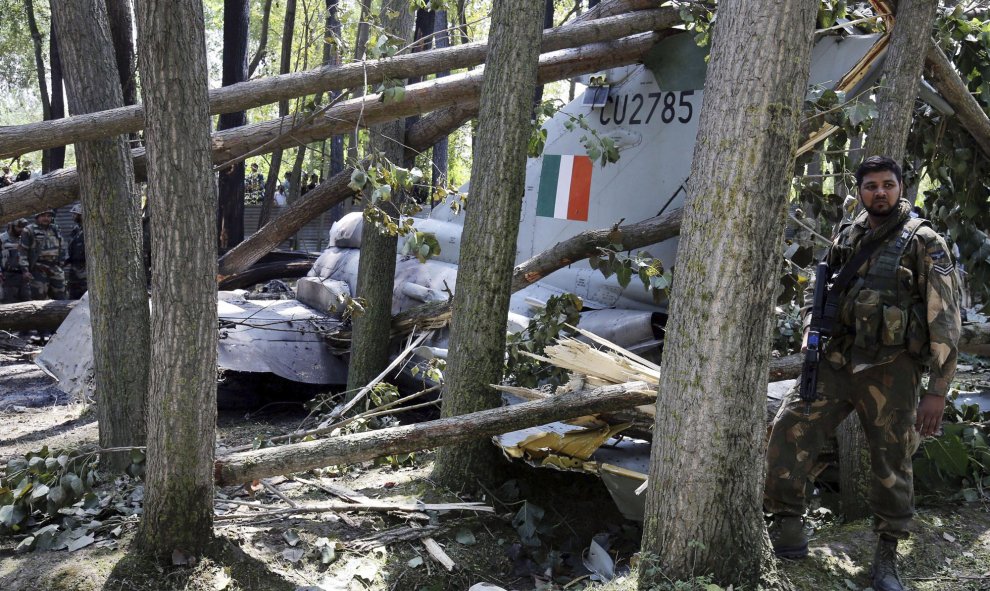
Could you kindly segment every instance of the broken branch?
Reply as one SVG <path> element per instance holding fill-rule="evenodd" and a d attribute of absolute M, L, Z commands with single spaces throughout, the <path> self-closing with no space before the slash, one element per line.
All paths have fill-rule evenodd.
<path fill-rule="evenodd" d="M 545 400 L 535 401 L 422 423 L 341 436 L 323 440 L 299 443 L 232 454 L 219 458 L 215 465 L 215 478 L 218 484 L 227 485 L 330 465 L 349 464 L 391 454 L 404 453 L 445 445 L 451 445 L 529 427 L 601 412 L 608 412 L 651 403 L 655 400 L 655 392 L 644 381 L 571 392 Z"/>

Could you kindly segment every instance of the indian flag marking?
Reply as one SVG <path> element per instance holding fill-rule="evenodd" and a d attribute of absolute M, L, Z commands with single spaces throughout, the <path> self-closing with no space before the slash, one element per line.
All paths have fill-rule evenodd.
<path fill-rule="evenodd" d="M 588 221 L 588 215 L 592 169 L 592 162 L 586 155 L 544 155 L 537 202 L 537 216 L 580 221 Z"/>

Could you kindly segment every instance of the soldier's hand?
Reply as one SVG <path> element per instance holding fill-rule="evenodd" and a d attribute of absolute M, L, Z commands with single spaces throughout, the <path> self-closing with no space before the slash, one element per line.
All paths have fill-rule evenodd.
<path fill-rule="evenodd" d="M 945 406 L 945 398 L 937 395 L 926 394 L 922 396 L 918 409 L 915 429 L 924 437 L 932 436 L 936 434 L 940 427 Z"/>
<path fill-rule="evenodd" d="M 805 329 L 803 332 L 802 344 L 801 349 L 801 353 L 806 353 L 808 345 L 808 340 L 810 329 Z"/>
<path fill-rule="evenodd" d="M 26 280 L 31 281 L 33 280 L 33 275 L 29 272 L 25 271 L 23 275 Z"/>

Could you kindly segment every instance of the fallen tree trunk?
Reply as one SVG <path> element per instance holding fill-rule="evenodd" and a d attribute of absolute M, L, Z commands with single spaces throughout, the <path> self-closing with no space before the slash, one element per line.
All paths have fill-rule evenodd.
<path fill-rule="evenodd" d="M 299 443 L 232 454 L 216 459 L 215 478 L 218 485 L 225 486 L 277 475 L 303 471 L 323 466 L 349 464 L 398 453 L 406 453 L 444 445 L 452 445 L 561 420 L 653 403 L 656 398 L 655 390 L 642 381 L 572 392 L 544 400 L 535 401 L 422 423 L 341 436 L 315 441 Z"/>
<path fill-rule="evenodd" d="M 223 278 L 218 284 L 218 290 L 230 290 L 246 288 L 259 283 L 275 279 L 292 278 L 298 278 L 306 276 L 312 267 L 314 261 L 310 260 L 305 261 L 281 261 L 254 265 L 246 270 Z"/>
<path fill-rule="evenodd" d="M 0 330 L 16 331 L 23 330 L 56 330 L 75 305 L 76 300 L 44 300 L 42 301 L 31 301 L 9 304 L 0 304 Z"/>
<path fill-rule="evenodd" d="M 543 251 L 515 267 L 512 282 L 512 292 L 516 292 L 555 271 L 598 253 L 600 248 L 608 248 L 615 243 L 616 233 L 621 237 L 622 250 L 632 250 L 660 242 L 678 235 L 683 215 L 682 209 L 676 209 L 666 214 L 624 226 L 584 231 Z"/>
<path fill-rule="evenodd" d="M 990 158 L 990 119 L 970 92 L 950 61 L 933 41 L 929 47 L 926 59 L 926 68 L 929 81 L 955 110 L 955 114 L 959 121 L 979 145 L 985 157 Z"/>
<path fill-rule="evenodd" d="M 213 134 L 214 162 L 220 164 L 258 154 L 322 139 L 337 134 L 352 131 L 356 125 L 365 126 L 446 107 L 476 102 L 479 97 L 483 72 L 454 76 L 409 86 L 402 101 L 382 104 L 379 95 L 370 95 L 335 105 L 305 125 L 292 129 L 292 121 L 280 119 Z M 634 62 L 663 36 L 656 33 L 646 33 L 611 42 L 604 42 L 542 56 L 540 68 L 540 82 L 544 83 Z M 0 190 L 0 224 L 29 214 L 35 211 L 63 206 L 75 200 L 78 192 L 78 177 L 75 169 L 64 169 L 56 173 L 15 184 Z M 144 149 L 132 151 L 137 181 L 144 180 Z"/>
<path fill-rule="evenodd" d="M 240 111 L 298 97 L 370 84 L 374 85 L 388 79 L 403 79 L 470 67 L 483 63 L 488 51 L 487 42 L 476 42 L 451 47 L 337 66 L 325 66 L 311 70 L 239 83 L 210 91 L 210 114 L 221 114 Z M 126 107 L 77 116 L 50 122 L 41 122 L 0 128 L 0 158 L 11 158 L 26 152 L 140 131 L 144 124 L 144 109 L 140 104 Z M 571 24 L 544 32 L 540 51 L 544 53 L 670 27 L 680 21 L 678 10 L 671 8 L 654 9 L 628 14 L 621 14 Z"/>
<path fill-rule="evenodd" d="M 449 76 L 406 86 L 402 99 L 395 102 L 385 102 L 381 94 L 371 94 L 339 103 L 323 112 L 305 118 L 294 115 L 216 133 L 212 137 L 214 163 L 225 164 L 253 153 L 257 150 L 270 151 L 280 148 L 284 149 L 354 130 L 356 126 L 365 127 L 462 103 L 479 98 L 484 75 L 483 70 Z M 635 61 L 661 38 L 655 33 L 644 33 L 616 40 L 592 44 L 540 55 L 539 82 L 544 83 Z"/>

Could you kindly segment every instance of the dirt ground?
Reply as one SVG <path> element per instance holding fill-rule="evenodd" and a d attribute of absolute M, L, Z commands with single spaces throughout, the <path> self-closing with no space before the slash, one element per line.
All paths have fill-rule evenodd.
<path fill-rule="evenodd" d="M 118 535 L 105 535 L 80 550 L 16 553 L 19 537 L 0 538 L 0 589 L 5 591 L 186 590 L 464 590 L 481 582 L 507 589 L 635 589 L 635 569 L 630 570 L 641 532 L 639 524 L 622 519 L 600 481 L 590 476 L 507 465 L 505 485 L 469 496 L 442 489 L 429 480 L 433 456 L 427 453 L 393 462 L 336 468 L 271 480 L 254 492 L 235 487 L 218 490 L 216 541 L 212 553 L 194 565 L 151 564 L 132 551 L 138 516 L 123 518 Z M 911 588 L 921 591 L 990 590 L 990 504 L 942 502 L 919 507 L 918 533 L 900 549 L 902 572 Z M 48 378 L 28 362 L 34 349 L 27 347 L 18 351 L 0 350 L 0 459 L 11 458 L 42 447 L 62 448 L 97 442 L 97 428 L 91 407 L 60 397 Z M 866 590 L 874 538 L 867 521 L 844 524 L 826 518 L 812 542 L 812 555 L 805 561 L 784 563 L 782 568 L 797 590 Z M 218 440 L 223 449 L 296 428 L 306 412 L 299 403 L 274 405 L 257 412 L 227 410 L 220 413 Z M 271 509 L 342 499 L 341 495 L 383 501 L 428 503 L 482 501 L 495 507 L 491 514 L 468 511 L 363 511 L 272 516 L 242 503 L 261 503 Z M 606 585 L 592 581 L 585 564 L 593 538 L 614 560 L 618 577 Z M 140 483 L 118 481 L 103 484 L 133 507 L 140 507 Z M 539 546 L 525 546 L 519 528 L 531 516 Z M 452 572 L 444 568 L 428 551 L 436 543 L 454 563 Z"/>

